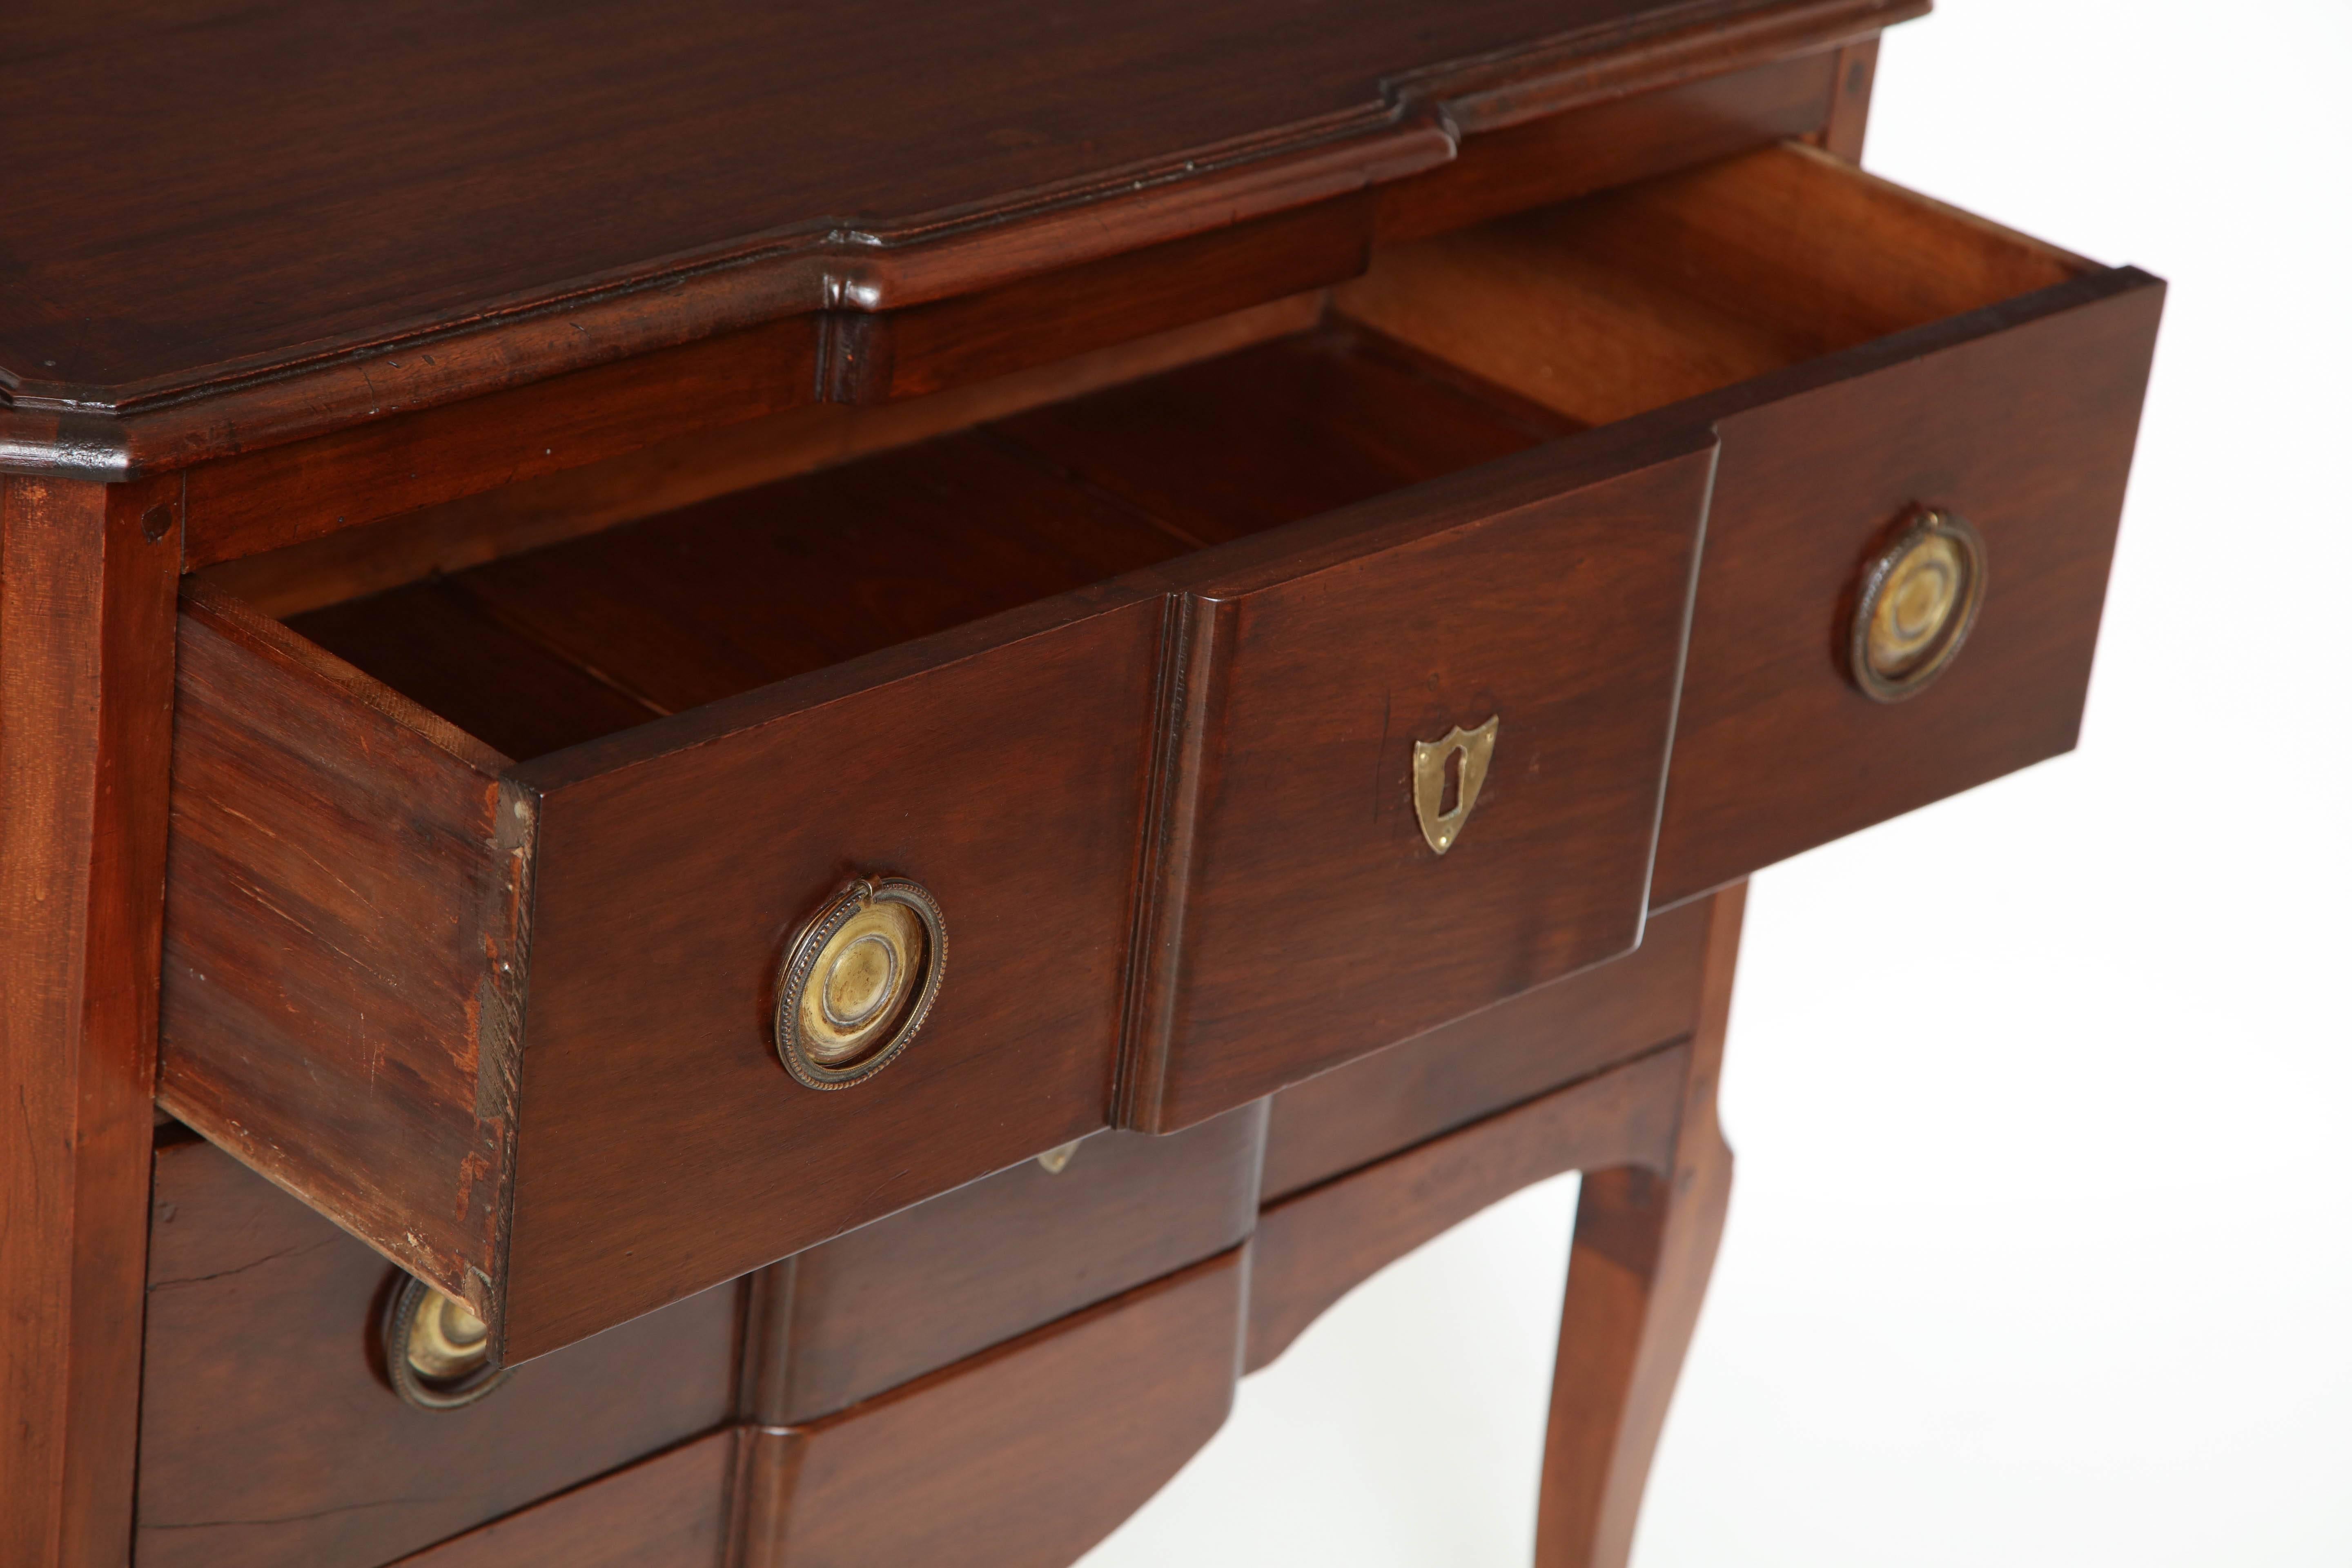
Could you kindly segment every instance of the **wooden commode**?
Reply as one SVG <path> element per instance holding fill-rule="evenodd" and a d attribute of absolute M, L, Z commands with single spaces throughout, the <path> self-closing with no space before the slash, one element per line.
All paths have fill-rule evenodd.
<path fill-rule="evenodd" d="M 1235 1385 L 1373 1270 L 1531 1181 L 1584 1171 L 1544 1468 L 1539 1562 L 1618 1565 L 1721 1226 L 1731 1167 L 1712 1111 L 1746 876 L 2074 745 L 2164 288 L 1903 190 L 1857 168 L 1879 33 L 1925 0 L 1314 0 L 808 13 L 724 3 L 150 8 L 100 0 L 26 18 L 1 68 L 15 141 L 0 268 L 0 1064 L 20 1111 L 0 1176 L 0 1566 L 1069 1564 L 1217 1431 Z"/>

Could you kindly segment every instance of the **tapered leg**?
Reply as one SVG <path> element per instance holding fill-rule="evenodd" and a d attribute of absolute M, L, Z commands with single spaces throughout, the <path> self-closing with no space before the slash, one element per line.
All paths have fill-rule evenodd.
<path fill-rule="evenodd" d="M 1745 892 L 1744 884 L 1715 896 L 1698 1027 L 1681 1089 L 1682 1103 L 1671 1173 L 1632 1165 L 1587 1172 L 1577 1215 L 1542 1475 L 1536 1559 L 1538 1568 L 1622 1568 L 1628 1559 L 1649 1466 L 1711 1272 L 1728 1200 L 1733 1160 L 1716 1117 L 1716 1091 Z"/>

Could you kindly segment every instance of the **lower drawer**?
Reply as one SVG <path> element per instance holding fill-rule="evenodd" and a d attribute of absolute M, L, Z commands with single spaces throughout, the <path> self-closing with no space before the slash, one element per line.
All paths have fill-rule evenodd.
<path fill-rule="evenodd" d="M 525 1367 L 479 1404 L 449 1411 L 415 1410 L 396 1398 L 384 1376 L 378 1331 L 391 1295 L 406 1279 L 358 1242 L 208 1144 L 183 1134 L 156 1150 L 146 1305 L 135 1557 L 142 1568 L 371 1568 L 731 1419 L 735 1409 L 740 1286 L 721 1286 Z"/>
<path fill-rule="evenodd" d="M 157 1150 L 142 1397 L 137 1560 L 184 1568 L 371 1568 L 730 1421 L 781 1426 L 812 1422 L 1240 1245 L 1255 1224 L 1265 1108 L 1257 1104 L 1169 1137 L 1108 1131 L 1003 1172 L 520 1367 L 474 1404 L 416 1409 L 394 1394 L 381 1328 L 406 1276 L 209 1144 L 177 1131 Z M 603 1498 L 664 1490 L 647 1477 L 704 1473 L 673 1457 Z"/>
<path fill-rule="evenodd" d="M 744 1426 L 709 1436 L 401 1561 L 403 1568 L 806 1568 L 921 1563 L 948 1568 L 1066 1568 L 1144 1503 L 1224 1422 L 1241 1361 L 1247 1269 L 1237 1249 L 1138 1289 L 830 1417 L 785 1427 Z"/>

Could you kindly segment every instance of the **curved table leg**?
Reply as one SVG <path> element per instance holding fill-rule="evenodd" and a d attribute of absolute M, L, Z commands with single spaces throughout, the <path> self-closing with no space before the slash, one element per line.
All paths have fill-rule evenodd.
<path fill-rule="evenodd" d="M 1716 1093 L 1745 891 L 1743 885 L 1717 896 L 1710 924 L 1701 1012 L 1685 1080 L 1671 1180 L 1642 1165 L 1622 1165 L 1587 1173 L 1580 1197 L 1543 1465 L 1536 1555 L 1537 1568 L 1622 1568 L 1629 1556 L 1648 1469 L 1712 1269 L 1728 1201 L 1733 1162 L 1716 1119 Z"/>

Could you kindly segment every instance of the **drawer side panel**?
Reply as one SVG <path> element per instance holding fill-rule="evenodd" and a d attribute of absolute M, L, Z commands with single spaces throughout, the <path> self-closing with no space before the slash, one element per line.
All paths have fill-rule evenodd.
<path fill-rule="evenodd" d="M 489 1316 L 510 1163 L 515 1042 L 528 932 L 531 804 L 490 770 L 496 757 L 377 689 L 358 696 L 363 677 L 228 600 L 194 591 L 183 600 L 163 960 L 161 1100 L 171 1112 L 416 1274 Z"/>

